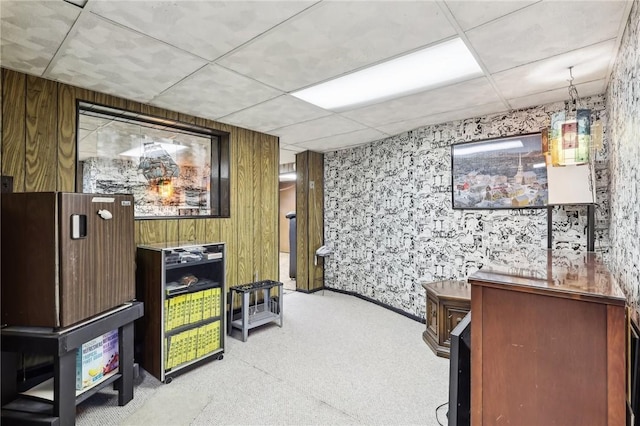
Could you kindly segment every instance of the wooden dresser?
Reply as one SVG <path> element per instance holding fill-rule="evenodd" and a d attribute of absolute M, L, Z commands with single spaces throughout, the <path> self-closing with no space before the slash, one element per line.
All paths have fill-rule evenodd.
<path fill-rule="evenodd" d="M 601 261 L 592 253 L 577 255 L 545 251 L 528 265 L 517 262 L 517 267 L 489 265 L 470 276 L 472 317 L 471 330 L 471 425 L 624 425 L 626 405 L 625 380 L 625 297 Z"/>
<path fill-rule="evenodd" d="M 450 350 L 450 334 L 457 324 L 463 319 L 470 309 L 470 287 L 466 281 L 445 280 L 435 282 L 423 283 L 422 285 L 426 292 L 426 328 L 423 334 L 423 339 L 436 355 L 445 358 L 449 358 Z"/>

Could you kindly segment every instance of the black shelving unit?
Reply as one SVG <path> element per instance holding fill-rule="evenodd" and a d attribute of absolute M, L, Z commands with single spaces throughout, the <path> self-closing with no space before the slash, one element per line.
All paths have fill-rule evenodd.
<path fill-rule="evenodd" d="M 143 302 L 134 302 L 115 309 L 97 318 L 63 329 L 47 329 L 40 327 L 6 327 L 1 330 L 2 356 L 2 424 L 34 424 L 71 425 L 75 424 L 75 406 L 92 396 L 106 386 L 113 385 L 118 391 L 118 405 L 123 406 L 133 399 L 134 321 L 143 316 Z M 76 350 L 85 343 L 116 328 L 119 332 L 119 370 L 92 387 L 78 391 L 75 388 Z M 17 354 L 22 352 L 54 356 L 54 371 L 51 383 L 51 400 L 30 397 L 28 391 L 19 393 L 17 381 L 9 379 L 16 376 Z"/>
<path fill-rule="evenodd" d="M 225 272 L 225 243 L 193 243 L 189 245 L 169 244 L 139 246 L 137 252 L 137 296 L 151 307 L 137 328 L 137 345 L 140 349 L 139 359 L 142 367 L 161 381 L 168 383 L 177 375 L 208 361 L 222 359 L 224 351 L 225 310 L 226 304 L 224 288 Z"/>

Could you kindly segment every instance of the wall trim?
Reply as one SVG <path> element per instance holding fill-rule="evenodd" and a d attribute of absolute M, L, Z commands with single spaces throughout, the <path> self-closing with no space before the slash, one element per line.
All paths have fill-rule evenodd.
<path fill-rule="evenodd" d="M 310 294 L 318 292 L 318 291 L 322 291 L 330 288 L 317 288 L 315 289 L 310 290 L 300 289 L 296 289 L 295 291 L 307 294 Z"/>
<path fill-rule="evenodd" d="M 425 325 L 427 320 L 392 306 L 371 298 L 351 291 L 329 287 L 324 287 L 325 290 L 333 291 L 339 293 L 350 295 L 375 304 L 382 307 L 390 310 L 394 312 L 402 315 L 413 320 L 421 323 Z"/>

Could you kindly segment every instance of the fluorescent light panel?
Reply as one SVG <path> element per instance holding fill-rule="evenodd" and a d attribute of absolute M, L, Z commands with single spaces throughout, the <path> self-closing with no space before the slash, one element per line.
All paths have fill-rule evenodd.
<path fill-rule="evenodd" d="M 338 110 L 402 96 L 420 91 L 449 82 L 482 74 L 482 70 L 462 40 L 457 38 L 452 40 L 384 62 L 362 70 L 292 93 L 293 96 L 328 110 Z"/>

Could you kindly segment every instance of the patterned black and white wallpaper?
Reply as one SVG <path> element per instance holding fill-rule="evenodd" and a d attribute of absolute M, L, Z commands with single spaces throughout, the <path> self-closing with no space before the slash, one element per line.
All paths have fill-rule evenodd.
<path fill-rule="evenodd" d="M 640 301 L 640 144 L 640 4 L 636 0 L 633 5 L 607 92 L 607 110 L 610 117 L 609 128 L 612 140 L 610 158 L 611 181 L 610 185 L 611 201 L 610 237 L 611 245 L 609 266 L 625 289 L 628 299 L 638 312 Z"/>
<path fill-rule="evenodd" d="M 421 318 L 425 317 L 425 293 L 421 282 L 448 279 L 463 279 L 489 261 L 496 260 L 524 261 L 547 247 L 547 209 L 503 210 L 453 210 L 451 204 L 451 144 L 535 132 L 550 125 L 550 113 L 565 109 L 565 104 L 561 102 L 528 109 L 429 126 L 367 145 L 325 154 L 325 243 L 335 251 L 325 265 L 326 285 L 366 296 Z M 605 144 L 596 157 L 597 222 L 596 251 L 608 252 L 609 185 L 605 103 L 602 95 L 583 100 L 583 106 L 592 110 L 592 119 L 600 119 L 605 127 Z M 586 209 L 575 207 L 555 208 L 553 215 L 553 248 L 586 251 Z"/>

